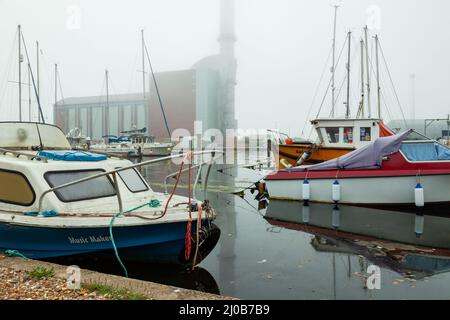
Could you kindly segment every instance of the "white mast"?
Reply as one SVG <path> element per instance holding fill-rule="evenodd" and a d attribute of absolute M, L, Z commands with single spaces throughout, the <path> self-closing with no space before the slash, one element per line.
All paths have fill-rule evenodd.
<path fill-rule="evenodd" d="M 109 74 L 108 70 L 105 70 L 106 88 L 106 101 L 105 116 L 105 120 L 104 118 L 105 123 L 104 128 L 105 126 L 105 135 L 109 135 Z"/>
<path fill-rule="evenodd" d="M 365 97 L 364 82 L 364 41 L 362 38 L 360 42 L 361 58 L 361 97 L 358 115 L 359 116 L 360 114 L 363 119 L 365 117 L 364 104 Z"/>
<path fill-rule="evenodd" d="M 368 29 L 367 25 L 364 29 L 365 37 L 366 57 L 366 64 L 367 84 L 367 93 L 368 113 L 368 117 L 371 118 L 371 109 L 370 90 L 370 70 L 369 66 L 368 39 Z"/>
<path fill-rule="evenodd" d="M 346 119 L 349 119 L 350 117 L 350 77 L 351 49 L 351 31 L 349 31 L 348 34 L 348 51 L 347 70 L 347 93 L 346 112 Z"/>
<path fill-rule="evenodd" d="M 332 49 L 333 53 L 332 54 L 333 58 L 332 59 L 332 65 L 331 69 L 332 75 L 332 85 L 331 83 L 332 91 L 332 106 L 331 117 L 335 117 L 335 88 L 336 90 L 335 83 L 335 73 L 336 53 L 336 37 L 337 17 L 337 13 L 339 6 L 340 5 L 334 5 L 334 25 L 333 32 Z"/>
<path fill-rule="evenodd" d="M 380 79 L 379 60 L 379 39 L 377 34 L 375 37 L 376 61 L 377 69 L 377 93 L 378 113 L 378 118 L 381 119 L 381 94 Z"/>
<path fill-rule="evenodd" d="M 142 76 L 143 82 L 143 95 L 144 99 L 146 98 L 145 89 L 146 91 L 145 74 L 146 74 L 145 69 L 145 46 L 144 35 L 144 31 L 142 28 L 141 33 L 142 53 L 142 70 L 143 78 Z"/>
<path fill-rule="evenodd" d="M 22 79 L 21 68 L 21 64 L 23 61 L 23 57 L 21 51 L 21 38 L 22 40 L 21 33 L 21 25 L 18 25 L 18 57 L 19 65 L 18 69 L 19 77 L 18 83 L 19 87 L 19 121 L 22 121 Z"/>

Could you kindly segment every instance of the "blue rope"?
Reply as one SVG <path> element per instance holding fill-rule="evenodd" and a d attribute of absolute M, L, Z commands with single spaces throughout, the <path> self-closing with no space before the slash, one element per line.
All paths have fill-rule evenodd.
<path fill-rule="evenodd" d="M 28 259 L 28 258 L 17 250 L 6 250 L 5 253 L 7 256 L 12 257 L 19 257 L 24 259 Z"/>
<path fill-rule="evenodd" d="M 116 258 L 123 270 L 126 278 L 127 277 L 128 279 L 128 272 L 124 264 L 119 255 L 118 251 L 113 235 L 113 224 L 117 217 L 121 215 L 120 211 L 119 213 L 114 214 L 110 222 L 109 229 L 110 238 L 111 240 L 115 255 Z M 144 207 L 147 206 L 154 208 L 158 208 L 161 204 L 159 200 L 150 200 L 148 203 L 141 205 L 131 209 L 125 211 L 124 214 L 125 215 L 139 209 Z"/>

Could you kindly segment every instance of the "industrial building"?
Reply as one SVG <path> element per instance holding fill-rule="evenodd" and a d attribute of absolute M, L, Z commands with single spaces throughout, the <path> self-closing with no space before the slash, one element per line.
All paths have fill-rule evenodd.
<path fill-rule="evenodd" d="M 219 41 L 220 53 L 203 58 L 190 69 L 156 73 L 155 76 L 171 133 L 175 129 L 186 129 L 194 135 L 194 121 L 202 121 L 203 131 L 212 128 L 221 130 L 224 134 L 226 129 L 233 129 L 237 127 L 237 122 L 235 118 L 235 91 L 237 66 L 234 48 L 236 40 L 234 26 L 234 0 L 221 0 L 220 31 Z M 67 133 L 75 127 L 81 128 L 83 134 L 95 140 L 107 135 L 117 135 L 120 131 L 129 130 L 134 126 L 141 128 L 146 127 L 149 134 L 159 139 L 164 138 L 169 138 L 154 82 L 150 80 L 149 92 L 117 95 L 68 98 L 57 102 L 54 107 L 54 115 L 55 123 Z"/>

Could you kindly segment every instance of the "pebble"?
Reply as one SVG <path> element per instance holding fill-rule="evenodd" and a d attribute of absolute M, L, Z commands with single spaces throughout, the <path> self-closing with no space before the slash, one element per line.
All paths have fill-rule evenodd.
<path fill-rule="evenodd" d="M 94 300 L 107 300 L 108 298 L 104 295 L 100 295 L 83 288 L 79 290 L 71 290 L 66 287 L 66 280 L 54 277 L 50 277 L 37 280 L 38 279 L 32 279 L 26 272 L 18 271 L 12 269 L 0 267 L 0 300 Z"/>

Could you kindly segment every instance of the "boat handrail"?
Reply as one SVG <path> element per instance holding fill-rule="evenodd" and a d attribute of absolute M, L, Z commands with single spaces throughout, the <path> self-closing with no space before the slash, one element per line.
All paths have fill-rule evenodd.
<path fill-rule="evenodd" d="M 205 165 L 208 164 L 211 160 L 214 161 L 220 158 L 223 155 L 219 155 L 212 159 L 201 163 L 191 167 L 191 168 L 186 168 L 181 171 L 181 173 L 187 172 L 189 169 L 193 170 L 192 169 L 200 168 L 196 177 L 193 188 L 194 191 L 194 193 L 200 177 L 201 168 Z M 179 171 L 177 171 L 175 172 L 170 174 L 165 177 L 164 182 L 164 190 L 165 194 L 168 194 L 168 179 L 170 178 L 178 175 Z M 194 194 L 194 199 L 195 197 L 195 192 Z"/>
<path fill-rule="evenodd" d="M 106 152 L 101 151 L 93 150 L 78 148 L 72 148 L 73 151 L 87 152 L 91 152 L 93 153 L 107 156 L 109 158 L 117 158 L 123 160 L 123 159 L 127 159 L 127 157 L 120 155 L 118 155 Z"/>
<path fill-rule="evenodd" d="M 156 159 L 154 159 L 135 164 L 120 168 L 104 172 L 87 177 L 83 178 L 51 188 L 45 191 L 40 195 L 38 205 L 38 212 L 41 212 L 42 208 L 42 203 L 45 195 L 52 193 L 61 189 L 69 187 L 78 184 L 105 176 L 111 175 L 113 176 L 114 186 L 118 200 L 119 204 L 119 208 L 121 215 L 123 212 L 123 207 L 122 200 L 118 186 L 118 180 L 116 174 L 123 171 L 157 163 L 178 158 L 186 157 L 190 153 L 183 153 L 181 154 L 173 155 Z M 209 171 L 213 163 L 213 159 L 215 158 L 215 154 L 218 153 L 223 154 L 223 151 L 211 150 L 206 150 L 204 151 L 200 151 L 192 152 L 192 155 L 196 155 L 211 154 L 212 156 L 208 170 Z M 207 175 L 205 182 L 206 186 L 207 186 L 206 182 L 208 178 Z"/>
<path fill-rule="evenodd" d="M 9 153 L 17 157 L 24 156 L 29 160 L 32 160 L 37 159 L 45 163 L 48 163 L 47 158 L 38 154 L 31 154 L 23 152 L 12 150 L 8 149 L 0 148 L 0 153 L 1 155 L 5 155 Z"/>

